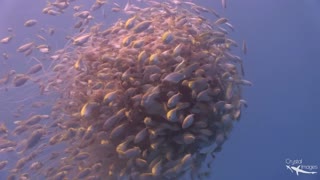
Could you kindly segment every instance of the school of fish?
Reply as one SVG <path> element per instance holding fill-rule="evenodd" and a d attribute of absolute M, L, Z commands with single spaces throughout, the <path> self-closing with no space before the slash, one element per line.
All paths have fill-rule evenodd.
<path fill-rule="evenodd" d="M 101 180 L 135 180 L 210 179 L 216 154 L 222 150 L 222 146 L 232 131 L 233 123 L 239 120 L 244 107 L 248 106 L 243 97 L 243 86 L 252 86 L 251 82 L 245 79 L 242 59 L 230 51 L 238 46 L 237 42 L 229 38 L 229 32 L 235 30 L 227 18 L 221 16 L 211 8 L 203 7 L 191 1 L 175 0 L 160 1 L 148 0 L 140 0 L 135 4 L 129 0 L 124 7 L 115 2 L 96 0 L 87 10 L 75 0 L 57 0 L 49 3 L 41 12 L 46 15 L 59 16 L 69 10 L 74 11 L 73 18 L 77 21 L 71 26 L 79 31 L 72 36 L 65 37 L 69 42 L 61 49 L 54 51 L 46 41 L 46 36 L 38 34 L 37 39 L 18 46 L 15 53 L 22 53 L 34 63 L 26 72 L 19 72 L 13 69 L 0 75 L 0 91 L 4 93 L 14 88 L 23 88 L 29 84 L 38 85 L 43 101 L 35 101 L 31 104 L 18 106 L 17 112 L 22 111 L 25 105 L 35 109 L 40 109 L 46 106 L 50 108 L 50 113 L 41 112 L 23 117 L 16 113 L 14 120 L 15 128 L 11 131 L 4 122 L 0 122 L 0 154 L 15 154 L 17 160 L 13 161 L 9 158 L 0 160 L 0 172 L 7 171 L 7 180 L 22 179 L 48 179 L 53 180 L 76 179 Z M 101 10 L 105 6 L 110 6 L 110 13 L 123 13 L 125 18 L 121 18 L 105 29 L 101 23 L 94 23 L 93 11 Z M 36 28 L 41 21 L 29 18 L 23 25 L 27 28 Z M 0 40 L 1 45 L 5 45 L 14 40 L 15 36 L 9 28 L 9 35 Z M 56 31 L 52 27 L 42 30 L 52 37 Z M 243 54 L 247 53 L 246 41 L 242 41 Z M 4 61 L 10 59 L 9 52 L 3 52 Z M 227 8 L 226 0 L 222 0 L 222 7 Z M 42 56 L 32 55 L 36 49 Z M 43 56 L 51 63 L 43 63 Z"/>

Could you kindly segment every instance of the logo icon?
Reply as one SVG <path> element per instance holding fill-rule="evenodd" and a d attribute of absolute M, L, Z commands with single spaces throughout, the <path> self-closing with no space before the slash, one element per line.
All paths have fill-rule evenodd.
<path fill-rule="evenodd" d="M 299 175 L 299 173 L 304 174 L 316 174 L 319 172 L 315 171 L 318 169 L 318 165 L 315 165 L 305 164 L 302 159 L 293 159 L 287 158 L 286 160 L 285 158 L 286 167 L 289 171 L 290 169 L 291 173 L 293 173 L 295 172 L 298 177 Z"/>
<path fill-rule="evenodd" d="M 300 165 L 296 167 L 295 166 L 291 166 L 291 167 L 287 165 L 286 164 L 287 169 L 289 169 L 293 174 L 294 172 L 292 171 L 295 171 L 298 177 L 299 173 L 310 174 L 315 174 L 318 172 L 312 171 L 306 171 L 300 168 Z"/>

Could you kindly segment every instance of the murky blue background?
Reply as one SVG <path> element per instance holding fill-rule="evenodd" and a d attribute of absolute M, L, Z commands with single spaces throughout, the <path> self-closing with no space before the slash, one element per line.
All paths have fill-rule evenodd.
<path fill-rule="evenodd" d="M 263 1 L 251 0 L 228 0 L 227 9 L 221 9 L 221 1 L 209 1 L 201 0 L 200 4 L 213 8 L 219 12 L 221 16 L 226 16 L 234 26 L 236 31 L 230 35 L 240 44 L 244 38 L 248 46 L 248 54 L 243 58 L 245 67 L 246 79 L 251 80 L 255 86 L 244 89 L 244 96 L 249 104 L 249 108 L 245 109 L 240 122 L 237 122 L 231 136 L 217 155 L 214 166 L 212 179 L 223 180 L 237 180 L 242 179 L 257 180 L 283 179 L 281 180 L 302 179 L 320 180 L 319 170 L 317 175 L 308 175 L 302 174 L 298 176 L 286 169 L 285 159 L 302 159 L 304 165 L 317 165 L 320 169 L 320 117 L 320 10 L 320 0 L 267 0 Z M 66 33 L 56 33 L 53 37 L 48 39 L 49 43 L 61 48 L 65 43 L 64 34 L 71 34 L 74 21 L 70 20 L 71 10 L 60 18 L 42 15 L 41 11 L 45 4 L 43 0 L 0 0 L 0 38 L 7 36 L 7 27 L 13 27 L 16 36 L 9 45 L 0 45 L 1 53 L 6 51 L 14 57 L 8 60 L 17 71 L 25 71 L 28 67 L 29 61 L 24 57 L 14 52 L 17 46 L 34 39 L 39 27 L 54 27 Z M 8 93 L 0 92 L 0 121 L 4 121 L 9 128 L 13 128 L 11 112 L 13 107 L 20 103 L 9 103 L 18 100 L 28 95 L 34 95 L 33 91 L 26 87 L 24 92 L 20 89 L 13 90 Z M 36 28 L 23 28 L 24 21 L 33 17 L 40 21 Z M 0 76 L 11 67 L 0 63 Z M 119 18 L 114 14 L 107 14 L 106 23 Z M 0 171 L 0 179 L 4 179 L 5 170 Z M 0 154 L 1 159 L 13 158 Z M 102 10 L 96 12 L 101 16 Z M 126 1 L 118 2 L 123 5 Z"/>

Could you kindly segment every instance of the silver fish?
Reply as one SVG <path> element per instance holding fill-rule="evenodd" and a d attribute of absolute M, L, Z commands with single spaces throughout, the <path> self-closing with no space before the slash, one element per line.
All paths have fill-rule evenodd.
<path fill-rule="evenodd" d="M 89 33 L 87 34 L 85 34 L 74 39 L 73 41 L 73 45 L 80 46 L 87 42 L 92 35 Z"/>
<path fill-rule="evenodd" d="M 162 79 L 162 82 L 168 83 L 177 84 L 186 78 L 186 76 L 184 74 L 176 72 L 172 72 L 174 73 L 171 73 L 164 77 L 166 78 Z"/>
<path fill-rule="evenodd" d="M 82 152 L 78 154 L 74 157 L 74 160 L 81 161 L 86 159 L 90 157 L 90 154 L 86 152 Z"/>
<path fill-rule="evenodd" d="M 34 19 L 29 19 L 31 20 L 27 20 L 24 24 L 24 26 L 29 27 L 31 27 L 35 25 L 35 23 L 36 25 L 38 21 Z"/>
<path fill-rule="evenodd" d="M 242 50 L 244 54 L 247 54 L 247 48 L 246 41 L 244 39 L 242 45 Z"/>
<path fill-rule="evenodd" d="M 135 144 L 142 142 L 147 136 L 148 134 L 147 128 L 145 128 L 143 129 L 136 134 L 134 141 Z"/>
<path fill-rule="evenodd" d="M 122 156 L 127 159 L 133 158 L 138 156 L 141 152 L 141 149 L 138 147 L 135 147 L 131 148 L 125 151 Z"/>
<path fill-rule="evenodd" d="M 227 0 L 223 0 L 221 1 L 222 5 L 223 8 L 227 8 Z"/>
<path fill-rule="evenodd" d="M 6 160 L 2 160 L 4 161 L 0 161 L 0 170 L 4 169 L 8 163 L 8 161 Z"/>
<path fill-rule="evenodd" d="M 116 127 L 111 131 L 110 135 L 110 139 L 114 139 L 120 136 L 124 133 L 128 126 L 128 125 L 124 123 L 125 124 L 121 124 Z"/>
<path fill-rule="evenodd" d="M 168 102 L 167 103 L 167 107 L 170 109 L 176 106 L 180 101 L 182 97 L 182 94 L 180 93 L 178 93 L 169 98 Z"/>
<path fill-rule="evenodd" d="M 18 47 L 17 50 L 17 52 L 25 52 L 33 47 L 34 43 L 35 42 L 30 42 L 28 43 L 27 43 Z"/>
<path fill-rule="evenodd" d="M 133 30 L 135 33 L 139 33 L 144 31 L 149 28 L 149 27 L 152 23 L 152 21 L 144 21 L 142 22 L 141 22 L 134 27 Z"/>
<path fill-rule="evenodd" d="M 194 120 L 194 114 L 189 114 L 189 115 L 185 117 L 182 124 L 182 128 L 185 129 L 189 127 L 193 124 Z"/>
<path fill-rule="evenodd" d="M 18 87 L 24 85 L 30 78 L 30 77 L 24 74 L 17 74 L 13 80 L 13 83 L 15 87 Z"/>
<path fill-rule="evenodd" d="M 85 168 L 81 170 L 78 174 L 76 179 L 81 179 L 87 177 L 91 172 L 91 168 Z"/>
<path fill-rule="evenodd" d="M 40 71 L 40 69 L 41 71 L 43 67 L 42 64 L 37 64 L 35 65 L 34 65 L 28 69 L 27 73 L 25 74 L 30 74 L 28 75 L 34 74 Z"/>
<path fill-rule="evenodd" d="M 189 133 L 184 133 L 183 135 L 183 139 L 184 143 L 188 145 L 188 144 L 192 144 L 195 140 L 195 136 L 193 134 Z"/>
<path fill-rule="evenodd" d="M 11 34 L 10 36 L 8 36 L 0 40 L 0 43 L 4 44 L 8 44 L 11 40 L 13 37 Z"/>
<path fill-rule="evenodd" d="M 45 133 L 46 133 L 44 129 L 39 129 L 37 130 L 36 130 L 32 133 L 30 138 L 27 140 L 26 145 L 26 149 L 29 149 L 35 146 L 40 140 Z"/>
<path fill-rule="evenodd" d="M 227 18 L 222 18 L 224 17 L 220 18 L 213 23 L 216 25 L 220 25 L 225 23 L 229 21 L 228 20 Z"/>

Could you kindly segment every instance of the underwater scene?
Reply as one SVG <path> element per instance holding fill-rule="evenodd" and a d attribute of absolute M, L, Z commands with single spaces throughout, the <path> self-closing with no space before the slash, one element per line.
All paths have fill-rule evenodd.
<path fill-rule="evenodd" d="M 187 180 L 237 180 L 241 179 L 256 180 L 320 180 L 320 142 L 320 121 L 319 117 L 320 109 L 320 1 L 312 0 L 291 1 L 217 0 L 32 0 L 25 1 L 12 0 L 1 0 L 0 6 L 0 180 Z"/>

